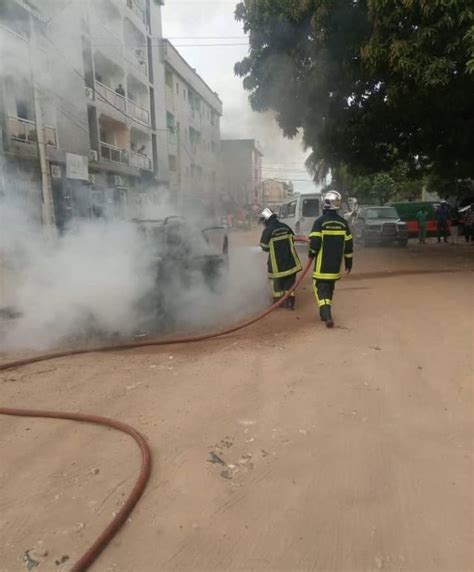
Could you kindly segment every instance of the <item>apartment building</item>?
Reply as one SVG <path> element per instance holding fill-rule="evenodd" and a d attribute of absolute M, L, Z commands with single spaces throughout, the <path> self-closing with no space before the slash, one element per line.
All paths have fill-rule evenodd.
<path fill-rule="evenodd" d="M 146 0 L 99 0 L 59 4 L 42 0 L 4 0 L 0 5 L 0 119 L 3 157 L 1 164 L 9 182 L 9 192 L 19 192 L 44 209 L 45 195 L 37 190 L 50 186 L 52 218 L 60 228 L 74 216 L 124 216 L 127 211 L 157 198 L 159 187 L 169 185 L 168 144 L 165 99 L 165 73 L 162 59 L 161 30 L 161 2 Z"/>
<path fill-rule="evenodd" d="M 168 40 L 163 43 L 163 58 L 165 70 L 166 113 L 168 133 L 170 182 L 171 195 L 180 203 L 203 204 L 208 208 L 216 205 L 221 191 L 220 170 L 221 143 L 220 138 L 220 122 L 222 114 L 222 103 L 218 96 L 183 58 Z"/>
<path fill-rule="evenodd" d="M 226 201 L 239 207 L 248 209 L 252 206 L 261 204 L 262 194 L 262 161 L 263 153 L 258 142 L 253 139 L 242 139 L 240 140 L 222 140 L 221 145 L 222 149 L 223 191 Z"/>
<path fill-rule="evenodd" d="M 268 207 L 275 210 L 279 207 L 284 200 L 293 195 L 293 186 L 290 181 L 289 183 L 274 179 L 264 179 L 261 186 L 262 192 L 262 197 L 260 203 L 263 207 Z"/>

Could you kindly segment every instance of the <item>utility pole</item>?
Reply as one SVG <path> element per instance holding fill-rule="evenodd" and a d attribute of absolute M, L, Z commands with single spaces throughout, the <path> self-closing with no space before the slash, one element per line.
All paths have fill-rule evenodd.
<path fill-rule="evenodd" d="M 180 124 L 178 121 L 176 125 L 177 149 L 177 158 L 176 162 L 178 189 L 178 204 L 181 209 L 183 205 L 183 191 L 182 187 L 181 164 L 181 149 L 180 128 Z"/>
<path fill-rule="evenodd" d="M 47 155 L 46 139 L 44 129 L 42 111 L 35 78 L 36 57 L 38 52 L 38 48 L 36 38 L 36 28 L 33 16 L 30 13 L 29 17 L 30 31 L 30 38 L 28 44 L 32 87 L 34 107 L 34 116 L 36 127 L 36 140 L 41 173 L 42 203 L 42 219 L 44 228 L 47 230 L 48 234 L 55 235 L 56 231 L 54 206 L 51 183 L 50 164 Z"/>

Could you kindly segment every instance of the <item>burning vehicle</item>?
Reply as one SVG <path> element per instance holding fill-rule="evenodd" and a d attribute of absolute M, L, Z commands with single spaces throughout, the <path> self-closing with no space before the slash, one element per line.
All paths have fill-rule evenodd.
<path fill-rule="evenodd" d="M 210 293 L 218 294 L 224 286 L 229 260 L 229 241 L 226 227 L 218 225 L 201 228 L 183 216 L 171 216 L 164 219 L 137 219 L 133 220 L 145 241 L 146 246 L 152 254 L 152 266 L 151 271 L 154 277 L 154 288 L 140 303 L 140 313 L 147 316 L 145 330 L 170 330 L 176 322 L 174 316 L 180 293 L 194 289 L 206 288 Z"/>

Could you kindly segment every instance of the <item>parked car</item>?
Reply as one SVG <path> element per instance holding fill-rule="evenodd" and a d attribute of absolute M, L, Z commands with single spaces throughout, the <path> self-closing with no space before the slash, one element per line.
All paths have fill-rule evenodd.
<path fill-rule="evenodd" d="M 397 243 L 401 246 L 405 247 L 408 242 L 407 224 L 401 220 L 395 208 L 388 206 L 381 207 L 375 206 L 361 206 L 355 217 L 353 224 L 352 232 L 356 241 L 365 244 L 363 245 Z"/>

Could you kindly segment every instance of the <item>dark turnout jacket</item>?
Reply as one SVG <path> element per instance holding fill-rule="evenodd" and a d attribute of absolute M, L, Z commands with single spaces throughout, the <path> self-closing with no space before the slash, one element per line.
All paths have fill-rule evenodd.
<path fill-rule="evenodd" d="M 309 252 L 309 256 L 315 258 L 315 263 L 313 275 L 314 279 L 327 280 L 338 280 L 341 276 L 341 265 L 344 257 L 346 260 L 346 268 L 351 268 L 352 264 L 353 248 L 353 239 L 347 221 L 336 212 L 328 210 L 316 220 L 309 235 L 310 241 Z"/>
<path fill-rule="evenodd" d="M 280 221 L 275 215 L 267 223 L 260 240 L 260 246 L 264 251 L 269 253 L 268 260 L 268 276 L 273 279 L 286 277 L 301 271 L 302 267 L 301 263 L 295 248 L 294 239 L 294 233 L 290 227 Z"/>

